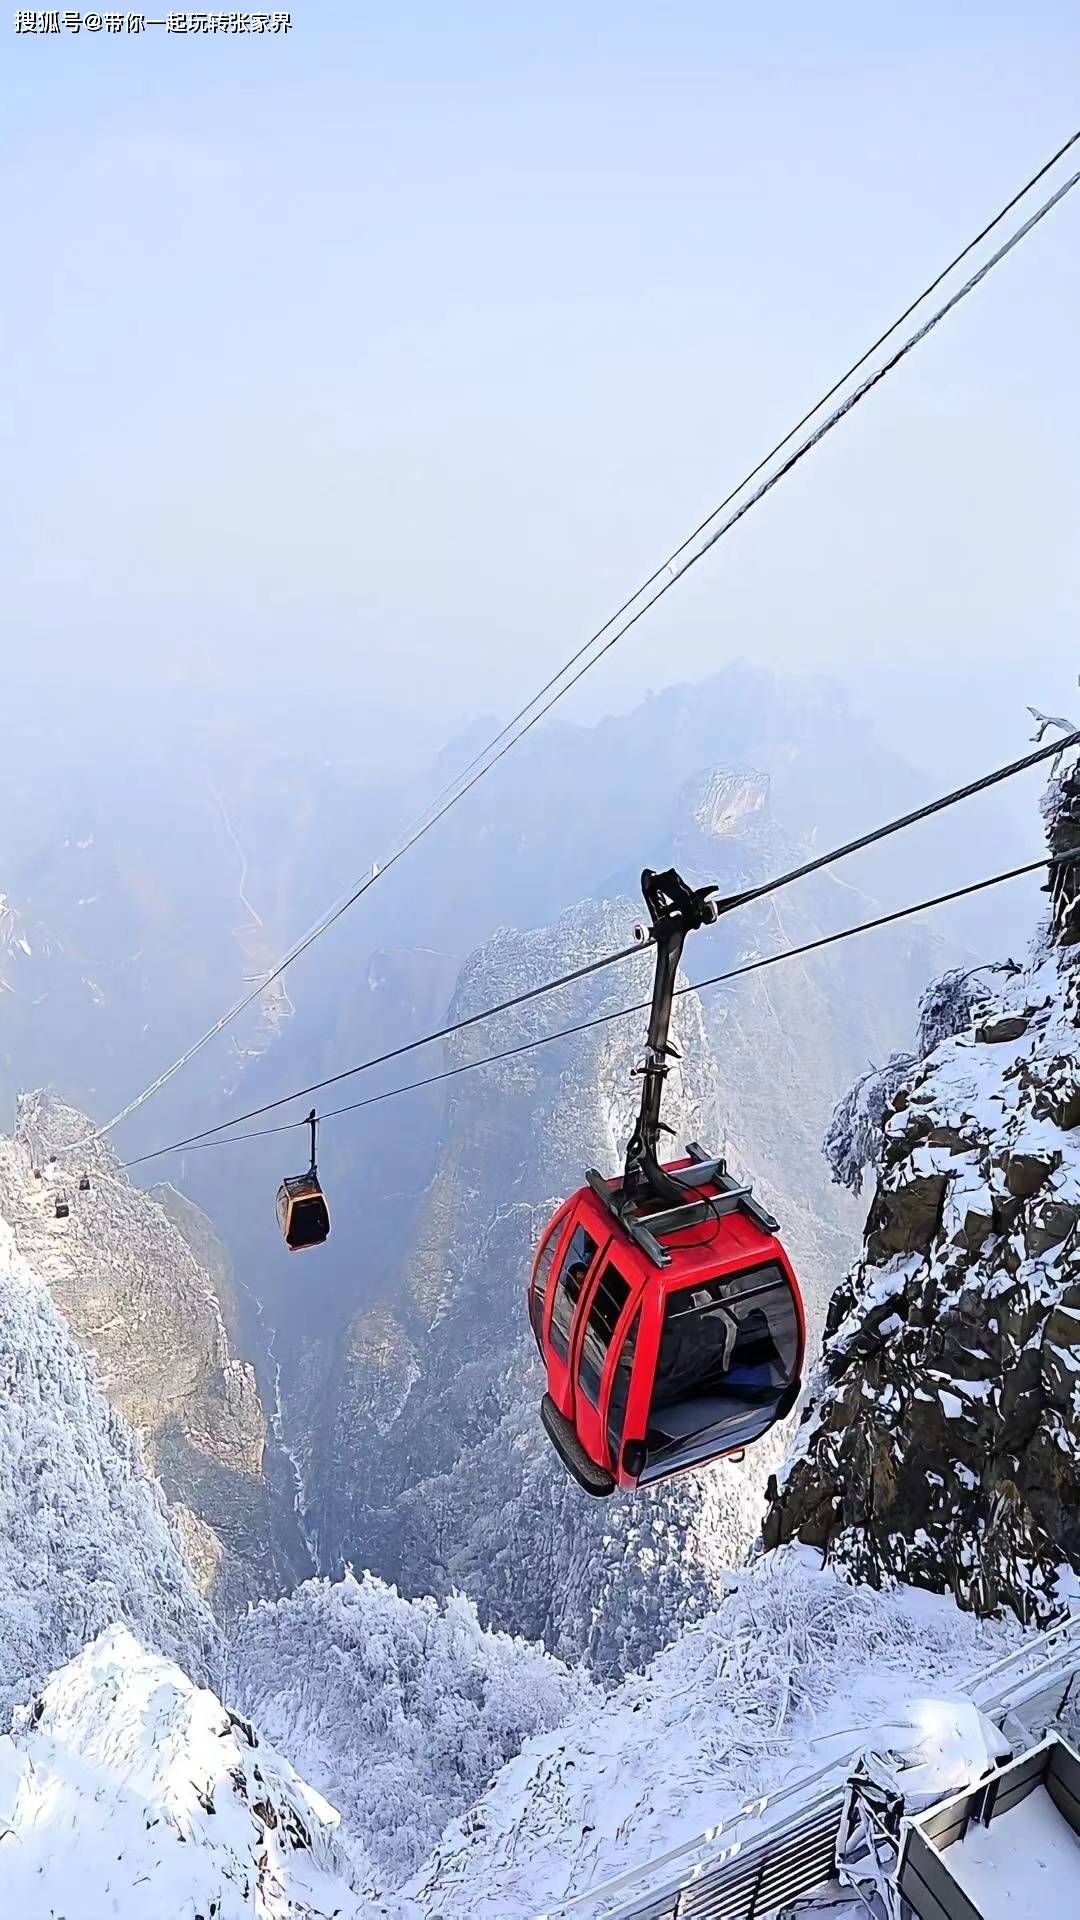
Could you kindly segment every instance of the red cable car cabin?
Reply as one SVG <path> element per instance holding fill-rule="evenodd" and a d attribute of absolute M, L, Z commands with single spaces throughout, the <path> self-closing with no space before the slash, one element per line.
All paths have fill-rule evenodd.
<path fill-rule="evenodd" d="M 683 1159 L 662 1168 L 654 1157 L 661 1089 L 671 1051 L 667 1037 L 675 975 L 685 930 L 715 916 L 706 888 L 692 894 L 675 873 L 646 874 L 642 877 L 659 954 L 641 1111 L 622 1179 L 609 1182 L 594 1170 L 549 1222 L 535 1256 L 529 1290 L 530 1321 L 548 1375 L 541 1420 L 566 1468 L 586 1491 L 597 1495 L 656 1482 L 747 1448 L 790 1412 L 801 1390 L 806 1327 L 798 1282 L 776 1233 L 777 1222 L 728 1174 L 725 1165 L 692 1143 Z"/>
<path fill-rule="evenodd" d="M 770 1219 L 699 1147 L 688 1149 L 691 1157 L 663 1170 L 692 1173 L 685 1204 L 642 1217 L 639 1225 L 671 1259 L 660 1267 L 612 1214 L 591 1183 L 566 1201 L 549 1225 L 534 1261 L 529 1304 L 533 1328 L 548 1374 L 541 1419 L 565 1465 L 587 1492 L 602 1494 L 652 1483 L 747 1448 L 790 1412 L 800 1391 L 805 1342 L 804 1312 L 796 1278 Z M 736 1206 L 710 1219 L 709 1207 Z M 609 1184 L 613 1198 L 622 1182 Z"/>

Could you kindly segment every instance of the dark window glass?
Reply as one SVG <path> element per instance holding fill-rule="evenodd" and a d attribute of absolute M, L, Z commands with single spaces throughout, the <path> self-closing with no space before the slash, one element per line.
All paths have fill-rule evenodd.
<path fill-rule="evenodd" d="M 773 1421 L 777 1401 L 794 1379 L 798 1353 L 798 1322 L 794 1299 L 778 1265 L 770 1263 L 749 1273 L 719 1279 L 697 1289 L 688 1287 L 668 1297 L 646 1439 L 651 1462 L 664 1470 L 746 1444 L 759 1437 Z"/>
<path fill-rule="evenodd" d="M 583 1339 L 579 1371 L 579 1384 L 593 1405 L 599 1405 L 600 1383 L 608 1348 L 618 1320 L 629 1295 L 629 1285 L 609 1261 L 603 1270 L 590 1305 Z"/>
<path fill-rule="evenodd" d="M 324 1199 L 320 1196 L 294 1200 L 286 1234 L 288 1245 L 295 1250 L 320 1243 L 328 1237 L 330 1229 L 328 1210 Z"/>
<path fill-rule="evenodd" d="M 550 1273 L 560 1237 L 559 1229 L 551 1229 L 536 1265 L 532 1306 L 532 1318 L 534 1334 L 538 1345 L 541 1345 L 545 1301 Z"/>
<path fill-rule="evenodd" d="M 582 1226 L 574 1230 L 561 1267 L 553 1301 L 551 1328 L 551 1344 L 558 1355 L 565 1360 L 568 1356 L 570 1334 L 574 1311 L 591 1262 L 595 1256 L 598 1247 Z"/>
<path fill-rule="evenodd" d="M 607 1416 L 607 1438 L 613 1467 L 617 1467 L 621 1445 L 634 1357 L 641 1316 L 639 1308 L 629 1328 L 616 1364 Z"/>

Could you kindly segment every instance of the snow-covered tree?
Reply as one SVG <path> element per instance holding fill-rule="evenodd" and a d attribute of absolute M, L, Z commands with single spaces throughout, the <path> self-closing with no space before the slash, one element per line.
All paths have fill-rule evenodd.
<path fill-rule="evenodd" d="M 917 1063 L 915 1054 L 894 1052 L 882 1068 L 872 1067 L 857 1080 L 835 1109 L 823 1143 L 823 1151 L 835 1181 L 856 1193 L 860 1191 L 866 1168 L 877 1164 L 884 1138 L 883 1127 L 897 1089 Z"/>
<path fill-rule="evenodd" d="M 450 1820 L 465 1809 L 529 1735 L 550 1729 L 597 1697 L 588 1680 L 524 1640 L 482 1630 L 473 1603 L 456 1594 L 443 1605 L 430 1598 L 411 1602 L 368 1574 L 358 1581 L 350 1574 L 340 1582 L 310 1581 L 285 1600 L 257 1605 L 238 1628 L 229 1663 L 229 1693 L 237 1705 L 343 1813 L 349 1833 L 392 1880 L 405 1879 Z"/>
<path fill-rule="evenodd" d="M 0 1220 L 0 1722 L 13 1704 L 106 1627 L 123 1621 L 146 1646 L 176 1659 L 197 1682 L 219 1676 L 221 1643 L 212 1616 L 198 1595 L 174 1533 L 160 1488 L 145 1470 L 138 1436 L 99 1394 L 91 1362 L 76 1348 L 47 1291 L 16 1250 L 10 1229 Z"/>
<path fill-rule="evenodd" d="M 983 976 L 988 969 L 977 970 L 955 968 L 947 971 L 927 987 L 919 1000 L 919 1021 L 916 1046 L 916 1059 L 923 1060 L 945 1041 L 967 1030 L 975 1020 L 995 1003 L 996 997 Z"/>
<path fill-rule="evenodd" d="M 749 1570 L 729 1574 L 725 1602 L 598 1705 L 591 1704 L 543 1740 L 534 1741 L 502 1771 L 478 1805 L 451 1825 L 404 1893 L 414 1920 L 524 1920 L 694 1837 L 751 1798 L 814 1772 L 832 1755 L 859 1745 L 859 1729 L 902 1725 L 936 1689 L 950 1690 L 958 1675 L 988 1662 L 1019 1638 L 1017 1628 L 963 1616 L 951 1601 L 902 1590 L 885 1594 L 850 1584 L 820 1563 L 820 1555 L 802 1549 L 765 1556 Z"/>
<path fill-rule="evenodd" d="M 998 996 L 983 976 L 989 972 L 1013 974 L 1018 970 L 1012 960 L 979 969 L 951 968 L 931 983 L 920 996 L 918 1025 L 914 1052 L 895 1051 L 881 1068 L 871 1067 L 857 1080 L 836 1107 L 822 1145 L 835 1182 L 859 1193 L 867 1169 L 879 1169 L 885 1141 L 884 1128 L 897 1092 L 911 1071 L 946 1041 L 962 1033 L 998 1004 Z"/>

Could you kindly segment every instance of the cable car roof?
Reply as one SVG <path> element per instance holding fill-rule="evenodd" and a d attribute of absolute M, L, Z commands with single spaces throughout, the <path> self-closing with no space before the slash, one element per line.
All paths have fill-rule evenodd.
<path fill-rule="evenodd" d="M 579 1190 L 566 1205 L 599 1243 L 613 1237 L 625 1260 L 647 1270 L 658 1291 L 664 1294 L 686 1285 L 694 1276 L 715 1276 L 720 1272 L 733 1272 L 774 1258 L 779 1241 L 742 1210 L 698 1220 L 681 1227 L 674 1225 L 662 1230 L 662 1245 L 671 1260 L 660 1268 L 633 1239 L 623 1222 L 613 1216 L 589 1186 Z"/>

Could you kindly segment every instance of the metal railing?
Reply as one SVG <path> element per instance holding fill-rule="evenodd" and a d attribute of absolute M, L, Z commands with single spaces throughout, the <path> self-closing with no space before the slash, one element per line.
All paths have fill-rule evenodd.
<path fill-rule="evenodd" d="M 726 1920 L 770 1920 L 796 1900 L 810 1896 L 834 1878 L 836 1845 L 843 1816 L 847 1779 L 855 1762 L 872 1742 L 873 1728 L 866 1728 L 860 1741 L 840 1756 L 771 1795 L 760 1796 L 696 1836 L 538 1915 L 536 1920 Z M 1074 1688 L 1080 1710 L 1080 1613 L 1073 1613 L 987 1667 L 962 1676 L 949 1690 L 964 1694 L 1008 1734 L 1012 1728 L 1037 1739 L 1064 1713 Z"/>

